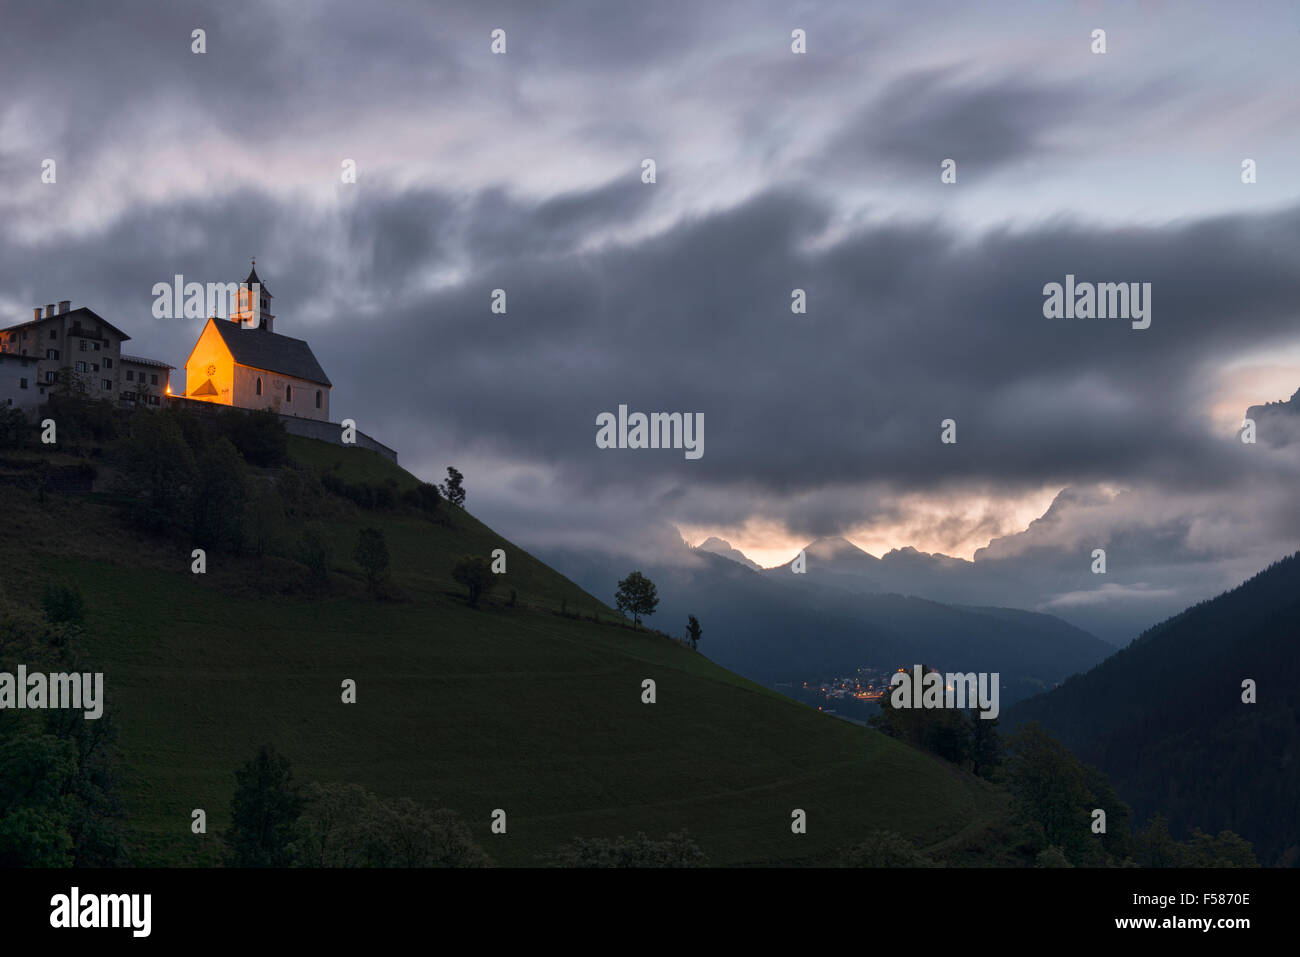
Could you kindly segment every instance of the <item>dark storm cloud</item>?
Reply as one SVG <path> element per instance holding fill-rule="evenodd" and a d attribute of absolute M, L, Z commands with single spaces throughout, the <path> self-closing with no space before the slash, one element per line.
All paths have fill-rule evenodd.
<path fill-rule="evenodd" d="M 1220 216 L 1190 210 L 1181 221 L 1130 228 L 1011 213 L 1022 187 L 1039 186 L 1056 208 L 1094 213 L 1088 202 L 1140 200 L 1140 184 L 1118 199 L 1078 171 L 1092 162 L 1131 163 L 1138 174 L 1170 159 L 1142 155 L 1146 126 L 1197 108 L 1196 134 L 1207 143 L 1242 112 L 1226 75 L 1200 82 L 1172 39 L 1129 28 L 1124 39 L 1141 56 L 1100 58 L 1087 82 L 1049 68 L 1040 36 L 1015 32 L 1024 9 L 927 21 L 908 5 L 656 4 L 155 4 L 128 0 L 110 5 L 4 4 L 0 46 L 0 130 L 16 135 L 0 145 L 0 292 L 22 306 L 68 298 L 95 309 L 134 336 L 127 351 L 183 363 L 201 322 L 151 319 L 152 285 L 178 274 L 199 282 L 241 279 L 252 254 L 273 294 L 278 332 L 308 338 L 335 384 L 332 411 L 400 450 L 403 463 L 432 479 L 448 464 L 471 466 L 472 507 L 504 532 L 533 542 L 596 541 L 626 550 L 680 548 L 666 521 L 738 527 L 755 518 L 809 537 L 842 533 L 867 521 L 902 522 L 938 538 L 973 527 L 994 538 L 986 557 L 1066 572 L 1104 529 L 1158 591 L 1185 565 L 1247 554 L 1243 540 L 1296 534 L 1286 495 L 1296 466 L 1208 433 L 1203 417 L 1212 374 L 1225 358 L 1294 338 L 1300 210 Z M 998 538 L 1002 513 L 908 515 L 907 492 L 946 501 L 1092 483 L 1142 483 L 1158 492 L 1099 505 L 1084 497 L 1063 499 L 1050 522 Z M 594 417 L 623 403 L 633 411 L 704 412 L 704 459 L 688 462 L 679 451 L 598 451 Z M 1152 328 L 1135 332 L 1124 321 L 1043 319 L 1041 287 L 1073 273 L 1080 281 L 1152 283 Z M 871 193 L 913 174 L 937 192 L 939 160 L 959 160 L 961 227 L 921 192 Z M 1057 50 L 1087 50 L 1078 17 L 1053 20 L 1036 5 L 1031 16 Z M 60 191 L 31 193 L 41 157 L 59 157 Z M 1046 157 L 1057 178 L 1023 183 L 998 176 Z M 359 161 L 360 182 L 335 193 L 341 157 Z M 637 164 L 647 154 L 661 158 L 661 182 L 643 186 Z M 1271 86 L 1246 101 L 1266 117 L 1281 115 Z M 487 55 L 489 30 L 508 30 L 509 57 Z M 809 29 L 809 56 L 789 54 L 791 27 Z M 126 205 L 101 215 L 87 182 Z M 940 420 L 957 419 L 958 445 L 939 443 Z M 809 314 L 790 314 L 790 291 L 807 290 Z M 208 32 L 206 56 L 189 52 L 195 26 Z M 488 310 L 494 288 L 508 291 L 508 314 Z M 1224 71 L 1243 68 L 1242 52 L 1223 50 Z M 1181 159 L 1170 170 L 1208 188 Z M 1236 208 L 1219 193 L 1204 208 Z M 1160 493 L 1186 507 L 1162 512 Z"/>
<path fill-rule="evenodd" d="M 1153 476 L 1166 481 L 1213 481 L 1239 467 L 1200 423 L 1201 366 L 1217 354 L 1290 332 L 1296 292 L 1296 211 L 1248 220 L 1228 218 L 1181 228 L 1138 232 L 1058 226 L 960 243 L 933 227 L 889 226 L 860 231 L 815 254 L 806 248 L 825 223 L 825 211 L 794 195 L 777 192 L 644 241 L 571 258 L 531 255 L 530 235 L 547 232 L 546 208 L 499 204 L 494 225 L 523 255 L 389 317 L 388 328 L 399 341 L 436 317 L 437 358 L 402 357 L 409 380 L 439 408 L 473 395 L 448 424 L 465 441 L 476 439 L 573 472 L 578 483 L 635 483 L 651 475 L 699 483 L 755 482 L 772 494 L 841 482 L 879 480 L 920 488 L 962 479 L 1031 482 Z M 706 455 L 697 463 L 668 452 L 605 453 L 594 448 L 594 416 L 623 402 L 632 410 L 705 411 Z M 1082 280 L 1152 282 L 1153 326 L 1140 332 L 1117 320 L 1044 319 L 1042 287 L 1070 273 Z M 507 288 L 511 310 L 505 318 L 487 315 L 488 291 Z M 790 314 L 790 289 L 808 290 L 809 316 Z M 939 421 L 958 420 L 958 445 L 939 444 Z M 435 196 L 409 202 L 439 206 Z"/>
<path fill-rule="evenodd" d="M 310 338 L 335 384 L 335 406 L 416 461 L 430 441 L 547 467 L 577 491 L 614 488 L 693 511 L 691 502 L 709 488 L 733 491 L 724 507 L 705 495 L 713 521 L 776 510 L 798 529 L 828 535 L 872 509 L 860 485 L 919 491 L 997 483 L 1004 489 L 1074 482 L 1155 479 L 1172 487 L 1214 487 L 1247 467 L 1233 443 L 1207 435 L 1201 419 L 1202 369 L 1216 356 L 1290 333 L 1299 285 L 1300 211 L 1253 217 L 1226 217 L 1162 230 L 1090 229 L 1064 224 L 961 241 L 931 225 L 886 225 L 864 229 L 819 247 L 829 211 L 792 192 L 773 192 L 637 242 L 568 255 L 590 227 L 655 207 L 635 180 L 533 205 L 501 194 L 465 201 L 427 190 L 355 203 L 343 211 L 344 261 L 313 251 L 324 224 L 254 193 L 137 212 L 120 219 L 108 236 L 68 242 L 58 258 L 8 243 L 3 249 L 0 282 L 37 303 L 70 296 L 97 309 L 137 338 L 131 349 L 182 364 L 197 329 L 195 321 L 150 319 L 151 285 L 178 272 L 205 282 L 239 278 L 249 250 L 224 224 L 237 220 L 254 234 L 279 237 L 258 266 L 276 297 L 278 331 Z M 632 411 L 704 412 L 705 456 L 691 463 L 676 451 L 602 451 L 595 448 L 595 416 L 624 402 Z M 1070 273 L 1082 280 L 1152 282 L 1152 328 L 1138 332 L 1121 320 L 1045 320 L 1041 287 Z M 429 291 L 400 281 L 439 262 L 465 236 L 475 251 L 464 279 Z M 790 314 L 790 289 L 807 289 L 809 315 Z M 958 445 L 939 443 L 940 420 L 957 419 Z M 508 314 L 489 313 L 491 289 L 507 290 Z M 351 310 L 357 300 L 382 306 L 362 321 Z M 347 286 L 356 265 L 362 287 Z"/>
<path fill-rule="evenodd" d="M 1080 113 L 1092 106 L 1081 87 L 1037 82 L 1019 78 L 968 78 L 958 66 L 914 72 L 894 80 L 849 122 L 824 150 L 828 163 L 875 170 L 881 161 L 908 171 L 936 171 L 941 160 L 954 157 L 963 175 L 985 172 L 1030 158 L 1049 149 L 1052 132 L 1078 122 Z"/>

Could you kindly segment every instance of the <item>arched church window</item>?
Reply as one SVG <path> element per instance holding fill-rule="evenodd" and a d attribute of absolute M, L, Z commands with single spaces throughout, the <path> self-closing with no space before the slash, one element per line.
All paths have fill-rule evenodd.
<path fill-rule="evenodd" d="M 286 401 L 292 401 L 292 385 L 286 385 Z"/>
<path fill-rule="evenodd" d="M 322 394 L 321 390 L 317 390 L 315 397 L 315 404 L 317 409 L 320 409 L 322 406 Z"/>
<path fill-rule="evenodd" d="M 263 388 L 262 381 L 259 376 L 256 381 L 256 395 L 260 397 L 263 393 Z"/>

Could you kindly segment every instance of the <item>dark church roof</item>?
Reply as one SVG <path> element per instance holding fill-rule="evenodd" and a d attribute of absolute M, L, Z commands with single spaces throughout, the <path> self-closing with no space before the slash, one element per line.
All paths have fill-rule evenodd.
<path fill-rule="evenodd" d="M 242 285 L 251 287 L 253 284 L 257 284 L 261 290 L 269 297 L 272 296 L 256 274 L 255 261 L 248 276 L 244 281 Z"/>
<path fill-rule="evenodd" d="M 212 319 L 213 323 L 237 364 L 290 376 L 328 386 L 332 386 L 306 341 L 269 332 L 262 328 L 244 329 L 237 322 L 221 319 Z"/>

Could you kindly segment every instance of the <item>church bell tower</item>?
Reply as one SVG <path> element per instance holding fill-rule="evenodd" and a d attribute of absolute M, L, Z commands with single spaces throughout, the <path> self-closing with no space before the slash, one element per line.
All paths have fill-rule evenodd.
<path fill-rule="evenodd" d="M 271 313 L 269 304 L 272 296 L 257 275 L 255 268 L 255 259 L 253 259 L 249 275 L 239 286 L 237 308 L 230 320 L 240 323 L 242 329 L 261 329 L 272 333 L 274 317 Z"/>

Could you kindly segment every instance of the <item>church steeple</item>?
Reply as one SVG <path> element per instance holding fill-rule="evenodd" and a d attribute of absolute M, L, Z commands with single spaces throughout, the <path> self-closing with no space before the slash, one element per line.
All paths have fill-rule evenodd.
<path fill-rule="evenodd" d="M 249 276 L 240 284 L 237 309 L 231 319 L 239 323 L 243 329 L 262 329 L 269 332 L 273 331 L 273 323 L 274 317 L 271 313 L 269 303 L 272 296 L 257 275 L 253 258 Z"/>

